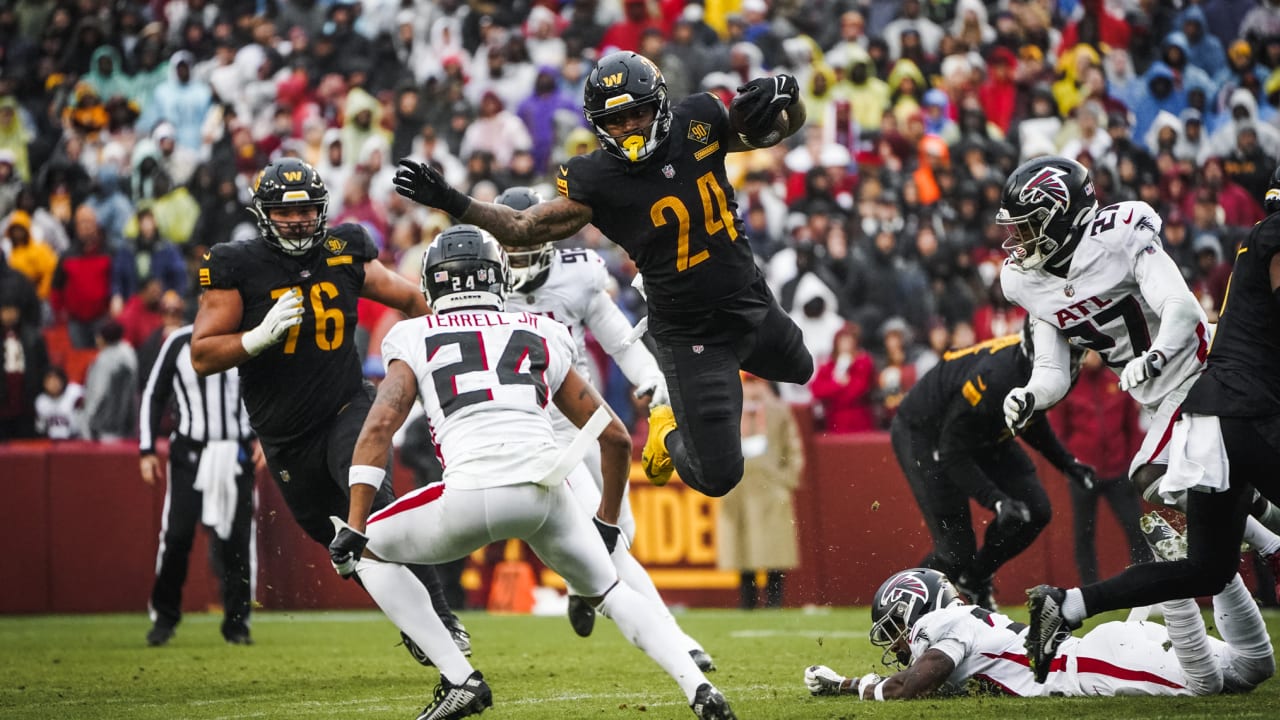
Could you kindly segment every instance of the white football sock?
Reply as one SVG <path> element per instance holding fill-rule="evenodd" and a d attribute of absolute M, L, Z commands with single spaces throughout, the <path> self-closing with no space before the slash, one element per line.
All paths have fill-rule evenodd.
<path fill-rule="evenodd" d="M 462 684 L 475 669 L 458 648 L 449 632 L 433 609 L 429 592 L 405 565 L 364 558 L 358 563 L 357 572 L 364 587 L 387 617 L 422 649 L 446 678 L 453 684 Z"/>
<path fill-rule="evenodd" d="M 1088 617 L 1087 609 L 1084 602 L 1082 593 L 1079 588 L 1071 588 L 1066 591 L 1066 596 L 1063 604 L 1062 611 L 1064 619 L 1070 624 L 1077 627 Z"/>
<path fill-rule="evenodd" d="M 1212 695 L 1220 693 L 1224 684 L 1221 667 L 1213 650 L 1198 606 L 1193 598 L 1162 602 L 1161 607 L 1167 632 L 1175 654 L 1188 680 L 1188 688 L 1198 695 Z"/>
<path fill-rule="evenodd" d="M 1249 515 L 1246 520 L 1243 539 L 1253 550 L 1264 557 L 1271 555 L 1280 550 L 1280 537 L 1268 529 L 1258 520 Z"/>
<path fill-rule="evenodd" d="M 596 610 L 614 621 L 626 639 L 643 651 L 669 674 L 680 686 L 691 703 L 699 685 L 709 682 L 691 658 L 674 623 L 663 621 L 656 603 L 644 597 L 620 581 L 606 595 Z"/>
<path fill-rule="evenodd" d="M 1218 632 L 1227 644 L 1229 661 L 1228 680 L 1240 682 L 1243 687 L 1230 687 L 1226 688 L 1237 692 L 1253 688 L 1274 674 L 1276 669 L 1271 640 L 1261 613 L 1238 573 L 1220 594 L 1214 596 L 1213 601 L 1215 622 Z"/>
<path fill-rule="evenodd" d="M 677 631 L 686 639 L 682 646 L 687 650 L 703 650 L 702 646 L 692 637 L 684 633 L 667 607 L 652 580 L 641 564 L 619 543 L 611 557 L 621 581 L 636 591 L 643 597 L 655 603 L 662 617 L 673 625 Z"/>

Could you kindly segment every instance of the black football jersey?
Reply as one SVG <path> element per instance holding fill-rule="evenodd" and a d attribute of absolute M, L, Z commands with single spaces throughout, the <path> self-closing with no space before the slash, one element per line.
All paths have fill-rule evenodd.
<path fill-rule="evenodd" d="M 1004 422 L 1003 401 L 1009 391 L 1024 384 L 1030 377 L 1032 362 L 1019 348 L 1020 336 L 1015 335 L 997 338 L 963 349 L 950 351 L 911 388 L 897 410 L 901 419 L 913 427 L 937 439 L 937 450 L 941 461 L 1010 440 L 1012 435 Z"/>
<path fill-rule="evenodd" d="M 756 327 L 763 319 L 773 299 L 755 262 L 737 207 L 734 190 L 726 176 L 724 161 L 728 139 L 732 137 L 726 108 L 717 97 L 702 92 L 675 105 L 669 137 L 652 159 L 640 164 L 629 163 L 602 151 L 572 158 L 560 167 L 556 182 L 558 193 L 592 208 L 592 221 L 604 234 L 627 251 L 643 275 L 650 313 L 649 328 L 657 338 L 670 342 L 726 342 Z"/>
<path fill-rule="evenodd" d="M 330 229 L 327 239 L 301 257 L 289 256 L 271 248 L 263 238 L 213 245 L 198 274 L 202 288 L 238 290 L 244 305 L 240 331 L 256 328 L 282 293 L 294 286 L 302 292 L 303 319 L 280 341 L 239 367 L 244 401 L 254 430 L 262 439 L 280 443 L 298 438 L 333 418 L 363 385 L 363 372 L 355 341 L 358 299 L 365 280 L 365 263 L 377 257 L 377 249 L 367 231 L 357 224 L 342 224 Z"/>
<path fill-rule="evenodd" d="M 1182 408 L 1188 412 L 1226 417 L 1262 417 L 1280 415 L 1280 309 L 1271 287 L 1269 268 L 1272 258 L 1280 248 L 1280 214 L 1274 214 L 1255 226 L 1237 252 L 1216 330 L 1209 349 L 1206 367 L 1182 404 Z"/>

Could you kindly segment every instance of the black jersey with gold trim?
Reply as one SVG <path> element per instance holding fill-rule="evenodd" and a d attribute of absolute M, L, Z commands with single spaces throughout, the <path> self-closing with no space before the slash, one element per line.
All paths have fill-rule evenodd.
<path fill-rule="evenodd" d="M 993 339 L 967 348 L 950 351 L 911 388 L 898 409 L 899 416 L 911 426 L 937 438 L 939 457 L 967 454 L 978 448 L 988 447 L 1011 438 L 1004 419 L 1003 400 L 1009 391 L 1024 384 L 1030 375 L 1032 363 L 1019 346 L 1021 336 L 1013 335 Z"/>
<path fill-rule="evenodd" d="M 1273 214 L 1255 226 L 1238 249 L 1217 325 L 1209 350 L 1205 369 L 1182 404 L 1183 411 L 1227 417 L 1263 417 L 1280 415 L 1280 307 L 1271 288 L 1270 265 L 1273 256 L 1280 251 L 1280 214 Z"/>
<path fill-rule="evenodd" d="M 558 193 L 592 208 L 592 221 L 604 234 L 627 251 L 643 275 L 650 313 L 649 327 L 656 337 L 671 342 L 727 342 L 760 324 L 772 298 L 756 265 L 723 163 L 731 136 L 727 110 L 719 99 L 705 92 L 687 98 L 674 107 L 670 136 L 654 156 L 644 163 L 632 164 L 601 151 L 573 158 L 560 167 L 556 182 Z"/>
<path fill-rule="evenodd" d="M 203 288 L 237 290 L 244 306 L 240 330 L 249 330 L 260 323 L 279 295 L 294 286 L 302 292 L 303 320 L 281 341 L 239 366 L 243 395 L 253 429 L 261 438 L 278 443 L 296 439 L 332 418 L 363 384 L 363 373 L 355 342 L 357 302 L 365 280 L 365 263 L 376 258 L 378 251 L 366 229 L 357 224 L 344 224 L 331 228 L 325 240 L 303 256 L 291 257 L 271 248 L 262 237 L 214 245 L 205 257 L 198 278 Z"/>

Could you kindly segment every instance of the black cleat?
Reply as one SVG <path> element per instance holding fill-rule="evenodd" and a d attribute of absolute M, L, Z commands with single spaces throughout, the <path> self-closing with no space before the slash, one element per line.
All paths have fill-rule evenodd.
<path fill-rule="evenodd" d="M 242 632 L 236 632 L 230 633 L 224 636 L 227 643 L 233 645 L 254 645 L 253 641 L 250 635 L 247 631 Z"/>
<path fill-rule="evenodd" d="M 721 692 L 709 683 L 703 683 L 697 689 L 693 700 L 690 705 L 692 710 L 699 720 L 738 720 Z"/>
<path fill-rule="evenodd" d="M 416 720 L 454 720 L 482 713 L 487 708 L 492 707 L 492 694 L 480 671 L 473 671 L 463 684 L 453 685 L 442 675 L 439 684 L 435 689 L 433 702 L 425 708 Z"/>
<path fill-rule="evenodd" d="M 689 651 L 689 655 L 702 673 L 712 672 L 717 669 L 711 657 L 704 649 L 696 648 Z"/>
<path fill-rule="evenodd" d="M 1025 642 L 1027 655 L 1037 683 L 1043 684 L 1047 679 L 1051 665 L 1061 644 L 1070 636 L 1073 628 L 1064 616 L 1062 610 L 1067 591 L 1043 583 L 1027 591 L 1030 626 Z"/>
<path fill-rule="evenodd" d="M 569 621 L 575 633 L 581 637 L 589 637 L 592 633 L 594 628 L 596 613 L 595 609 L 582 597 L 570 594 L 568 598 L 568 608 L 567 612 Z"/>
<path fill-rule="evenodd" d="M 157 647 L 166 645 L 176 634 L 174 627 L 160 624 L 156 624 L 151 627 L 146 636 L 146 641 L 149 646 Z"/>
<path fill-rule="evenodd" d="M 470 657 L 472 653 L 469 633 L 457 618 L 453 615 L 452 619 L 441 618 L 459 650 L 465 657 Z M 401 632 L 402 643 L 414 659 L 420 664 L 426 667 L 434 667 L 434 663 L 427 655 L 406 633 Z"/>
<path fill-rule="evenodd" d="M 971 604 L 985 609 L 991 612 L 998 612 L 999 607 L 994 598 L 994 588 L 990 577 L 983 581 L 976 582 L 971 580 L 967 574 L 962 574 L 955 584 L 958 591 L 968 599 Z"/>

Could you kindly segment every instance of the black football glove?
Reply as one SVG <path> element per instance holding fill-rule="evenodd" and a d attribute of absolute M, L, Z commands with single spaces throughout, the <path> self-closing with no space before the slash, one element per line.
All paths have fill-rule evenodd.
<path fill-rule="evenodd" d="M 470 206 L 471 198 L 450 186 L 439 172 L 426 163 L 418 162 L 403 157 L 393 179 L 397 192 L 403 196 L 423 205 L 438 208 L 456 218 L 460 218 Z"/>
<path fill-rule="evenodd" d="M 994 509 L 996 513 L 996 523 L 1002 525 L 1010 523 L 1029 523 L 1031 519 L 1031 513 L 1029 507 L 1022 501 L 1011 498 L 1006 498 L 996 502 Z"/>
<path fill-rule="evenodd" d="M 1010 391 L 1006 396 L 1003 402 L 1003 410 L 1006 423 L 1010 430 L 1016 433 L 1023 428 L 1030 419 L 1035 410 L 1036 404 L 1034 394 L 1030 392 L 1024 387 L 1018 387 Z"/>
<path fill-rule="evenodd" d="M 1094 467 L 1072 458 L 1070 463 L 1062 470 L 1070 481 L 1074 482 L 1080 488 L 1087 491 L 1092 491 L 1096 485 L 1096 471 Z"/>
<path fill-rule="evenodd" d="M 789 75 L 780 75 L 773 77 L 756 78 L 737 88 L 738 96 L 732 101 L 742 119 L 743 131 L 750 136 L 763 137 L 772 132 L 775 121 L 781 112 L 795 103 L 799 96 L 799 86 L 794 77 Z"/>
<path fill-rule="evenodd" d="M 605 545 L 610 554 L 614 552 L 621 534 L 621 529 L 619 526 L 605 522 L 598 517 L 593 517 L 593 522 Z"/>
<path fill-rule="evenodd" d="M 336 535 L 328 547 L 332 565 L 340 576 L 346 579 L 355 574 L 357 565 L 369 540 L 367 536 L 356 531 L 339 518 L 335 516 L 329 516 L 335 527 Z"/>

